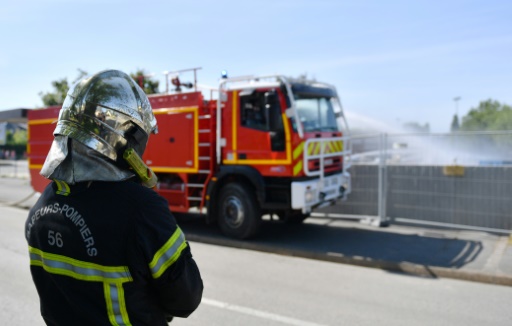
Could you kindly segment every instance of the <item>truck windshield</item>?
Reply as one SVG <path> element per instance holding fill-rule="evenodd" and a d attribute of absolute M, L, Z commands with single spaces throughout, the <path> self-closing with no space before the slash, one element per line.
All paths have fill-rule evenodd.
<path fill-rule="evenodd" d="M 305 132 L 324 131 L 339 131 L 335 113 L 335 109 L 339 106 L 336 98 L 330 97 L 317 97 L 309 95 L 305 96 L 301 96 L 300 94 L 295 94 L 295 103 L 299 118 Z"/>

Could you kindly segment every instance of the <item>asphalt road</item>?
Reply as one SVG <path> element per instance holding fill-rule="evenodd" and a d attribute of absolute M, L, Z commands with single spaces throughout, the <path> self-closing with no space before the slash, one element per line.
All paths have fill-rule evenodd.
<path fill-rule="evenodd" d="M 512 292 L 509 287 L 447 279 L 427 278 L 392 273 L 381 270 L 259 252 L 191 242 L 192 250 L 201 271 L 205 286 L 203 302 L 197 311 L 188 319 L 176 319 L 172 325 L 248 325 L 290 325 L 305 326 L 338 325 L 512 325 L 512 311 L 510 307 Z M 37 296 L 29 274 L 27 249 L 23 235 L 23 227 L 27 212 L 23 209 L 0 206 L 0 325 L 27 326 L 45 325 L 39 316 Z"/>

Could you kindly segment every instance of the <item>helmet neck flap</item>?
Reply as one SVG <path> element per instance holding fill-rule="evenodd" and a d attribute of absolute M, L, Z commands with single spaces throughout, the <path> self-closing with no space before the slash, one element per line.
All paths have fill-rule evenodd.
<path fill-rule="evenodd" d="M 135 175 L 130 170 L 123 168 L 98 152 L 67 136 L 56 135 L 49 153 L 40 174 L 47 178 L 61 180 L 69 184 L 73 184 L 84 181 L 120 181 L 128 179 Z"/>

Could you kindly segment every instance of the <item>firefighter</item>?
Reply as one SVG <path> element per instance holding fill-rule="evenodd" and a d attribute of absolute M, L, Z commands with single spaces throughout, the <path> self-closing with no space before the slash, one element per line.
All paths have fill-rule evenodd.
<path fill-rule="evenodd" d="M 31 210 L 25 225 L 25 233 L 29 248 L 31 274 L 39 295 L 42 316 L 48 325 L 165 325 L 174 317 L 188 317 L 198 306 L 202 298 L 203 285 L 199 270 L 191 254 L 190 247 L 169 209 L 167 202 L 154 191 L 144 186 L 142 181 L 147 181 L 122 156 L 129 151 L 137 157 L 142 156 L 150 134 L 157 131 L 156 121 L 147 97 L 137 84 L 125 73 L 115 70 L 107 70 L 82 79 L 71 88 L 60 111 L 51 148 L 41 171 L 42 176 L 52 180 Z M 153 172 L 146 167 L 148 175 Z"/>

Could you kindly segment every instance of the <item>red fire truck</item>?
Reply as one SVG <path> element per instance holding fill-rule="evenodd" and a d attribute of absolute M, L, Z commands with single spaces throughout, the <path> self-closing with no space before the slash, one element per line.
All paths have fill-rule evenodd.
<path fill-rule="evenodd" d="M 344 162 L 349 154 L 348 129 L 335 88 L 330 85 L 304 79 L 295 79 L 277 75 L 253 77 L 222 78 L 215 90 L 216 99 L 206 100 L 196 81 L 196 67 L 193 83 L 181 83 L 175 75 L 171 83 L 177 88 L 164 94 L 148 95 L 158 123 L 159 133 L 151 136 L 143 160 L 156 174 L 159 180 L 155 190 L 168 201 L 171 211 L 178 213 L 203 213 L 208 224 L 218 224 L 224 235 L 244 239 L 253 236 L 259 231 L 263 215 L 269 214 L 289 223 L 300 223 L 316 208 L 332 204 L 339 199 L 346 197 L 350 191 L 350 175 Z M 49 181 L 38 175 L 50 147 L 60 107 L 49 107 L 44 109 L 31 110 L 28 114 L 29 137 L 28 152 L 32 188 L 41 192 Z M 181 91 L 185 87 L 190 87 L 189 91 Z"/>

